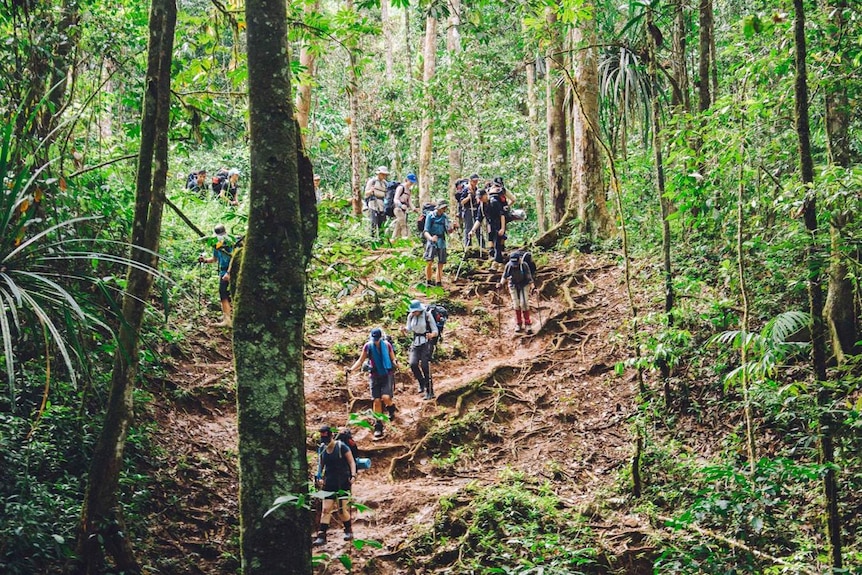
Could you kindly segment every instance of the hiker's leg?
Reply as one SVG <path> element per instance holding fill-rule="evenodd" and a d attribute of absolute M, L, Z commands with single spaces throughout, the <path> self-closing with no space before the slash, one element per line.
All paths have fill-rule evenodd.
<path fill-rule="evenodd" d="M 473 213 L 471 209 L 468 208 L 464 210 L 463 217 L 463 245 L 466 246 L 472 245 L 472 236 L 469 235 L 469 231 L 471 230 L 474 223 Z"/>
<path fill-rule="evenodd" d="M 229 281 L 220 278 L 219 283 L 219 290 L 220 302 L 223 316 L 222 321 L 219 325 L 230 326 L 232 325 L 232 313 L 230 295 L 230 288 Z"/>
<path fill-rule="evenodd" d="M 433 384 L 430 369 L 430 365 L 431 345 L 428 343 L 422 346 L 421 364 L 425 375 L 426 386 L 424 399 L 430 399 L 434 397 Z"/>
<path fill-rule="evenodd" d="M 420 362 L 421 356 L 420 351 L 422 346 L 411 346 L 409 353 L 408 362 L 411 370 L 419 385 L 419 389 L 420 393 L 424 391 L 427 384 L 427 378 L 425 373 L 420 368 Z"/>

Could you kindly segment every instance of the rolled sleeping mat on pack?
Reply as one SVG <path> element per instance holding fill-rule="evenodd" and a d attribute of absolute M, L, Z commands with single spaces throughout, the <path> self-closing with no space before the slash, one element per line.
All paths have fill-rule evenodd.
<path fill-rule="evenodd" d="M 511 212 L 511 217 L 512 221 L 524 221 L 526 218 L 526 214 L 525 210 L 521 209 L 512 209 Z"/>
<path fill-rule="evenodd" d="M 366 470 L 371 468 L 371 458 L 363 458 L 359 457 L 361 458 L 356 458 L 356 462 L 355 460 L 357 470 Z"/>

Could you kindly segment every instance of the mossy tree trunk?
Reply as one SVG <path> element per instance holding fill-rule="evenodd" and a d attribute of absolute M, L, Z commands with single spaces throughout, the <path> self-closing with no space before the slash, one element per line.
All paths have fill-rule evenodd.
<path fill-rule="evenodd" d="M 819 241 L 816 206 L 816 189 L 814 185 L 814 167 L 810 141 L 809 100 L 807 84 L 807 74 L 804 0 L 794 0 L 795 14 L 794 28 L 796 73 L 795 78 L 795 114 L 799 153 L 801 179 L 806 191 L 803 206 L 803 215 L 805 226 L 811 238 L 807 252 L 809 304 L 811 320 L 810 330 L 812 339 L 812 360 L 818 393 L 820 412 L 818 423 L 821 462 L 825 467 L 823 478 L 826 503 L 826 522 L 831 566 L 835 569 L 842 568 L 841 518 L 838 507 L 838 491 L 834 451 L 833 430 L 835 426 L 830 406 L 832 400 L 826 374 L 826 332 L 823 319 L 824 306 L 822 285 L 823 251 Z"/>
<path fill-rule="evenodd" d="M 550 38 L 548 45 L 547 60 L 547 127 L 548 149 L 548 174 L 549 194 L 552 205 L 552 224 L 561 224 L 566 213 L 568 193 L 567 173 L 568 169 L 566 118 L 565 104 L 567 84 L 562 77 L 565 69 L 562 38 L 554 6 L 546 9 L 546 17 Z"/>
<path fill-rule="evenodd" d="M 139 355 L 138 340 L 145 307 L 153 282 L 153 276 L 144 269 L 130 265 L 122 309 L 123 319 L 118 334 L 108 406 L 101 434 L 92 458 L 77 544 L 78 560 L 69 571 L 76 573 L 94 574 L 103 572 L 106 553 L 112 557 L 118 571 L 137 574 L 140 569 L 129 542 L 118 502 L 118 488 L 127 432 L 133 416 L 132 393 L 137 372 Z M 136 183 L 136 199 L 131 242 L 134 246 L 129 258 L 145 266 L 156 266 L 167 177 L 168 132 L 170 108 L 170 75 L 177 10 L 175 0 L 153 0 L 150 13 L 148 61 L 141 127 L 141 136 Z"/>
<path fill-rule="evenodd" d="M 311 167 L 302 150 L 298 126 L 293 118 L 285 0 L 248 0 L 246 4 L 248 42 L 250 151 L 250 209 L 248 226 L 235 299 L 234 332 L 234 356 L 237 384 L 240 479 L 240 528 L 242 567 L 244 575 L 311 574 L 310 517 L 306 509 L 287 505 L 265 518 L 276 497 L 289 494 L 307 496 L 307 470 L 303 363 L 306 269 L 318 226 Z"/>
<path fill-rule="evenodd" d="M 425 91 L 421 124 L 421 136 L 419 160 L 419 206 L 431 201 L 431 192 L 433 183 L 431 179 L 432 173 L 434 116 L 435 104 L 431 86 L 436 66 L 436 52 L 438 20 L 430 14 L 426 18 L 426 26 L 424 46 L 423 71 L 423 81 Z"/>

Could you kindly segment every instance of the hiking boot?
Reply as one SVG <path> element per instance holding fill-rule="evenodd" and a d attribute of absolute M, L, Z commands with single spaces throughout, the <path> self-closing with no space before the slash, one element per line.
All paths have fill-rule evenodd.
<path fill-rule="evenodd" d="M 425 392 L 426 388 L 425 386 L 420 383 L 419 385 L 418 392 L 420 394 Z"/>
<path fill-rule="evenodd" d="M 344 534 L 343 538 L 345 541 L 349 541 L 353 539 L 354 537 L 352 531 L 345 531 Z"/>
<path fill-rule="evenodd" d="M 515 328 L 513 332 L 518 333 L 522 332 L 523 328 L 519 323 Z"/>
<path fill-rule="evenodd" d="M 396 411 L 396 407 L 394 403 L 386 407 L 390 421 L 394 420 L 395 413 Z"/>
<path fill-rule="evenodd" d="M 432 390 L 428 389 L 425 393 L 423 400 L 430 400 L 434 398 L 435 398 L 435 396 Z"/>
<path fill-rule="evenodd" d="M 529 325 L 527 325 L 525 331 L 525 332 L 527 335 L 531 335 L 533 334 L 533 330 L 531 326 Z"/>
<path fill-rule="evenodd" d="M 375 429 L 373 436 L 374 439 L 378 439 L 382 438 L 384 434 L 382 429 Z"/>
<path fill-rule="evenodd" d="M 314 545 L 312 546 L 320 546 L 326 544 L 326 533 L 324 532 L 320 532 L 314 540 L 312 544 Z"/>

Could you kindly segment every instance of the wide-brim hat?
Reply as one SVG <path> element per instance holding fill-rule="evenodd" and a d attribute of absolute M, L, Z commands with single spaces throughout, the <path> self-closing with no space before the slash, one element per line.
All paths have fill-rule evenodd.
<path fill-rule="evenodd" d="M 418 300 L 414 300 L 409 304 L 408 311 L 411 312 L 420 311 L 424 309 L 424 307 L 422 303 Z"/>
<path fill-rule="evenodd" d="M 445 201 L 442 201 L 438 202 L 435 208 L 436 210 L 447 209 L 448 209 L 448 203 Z"/>
<path fill-rule="evenodd" d="M 387 167 L 385 166 L 378 166 L 375 173 L 380 174 L 389 175 L 389 171 Z"/>

